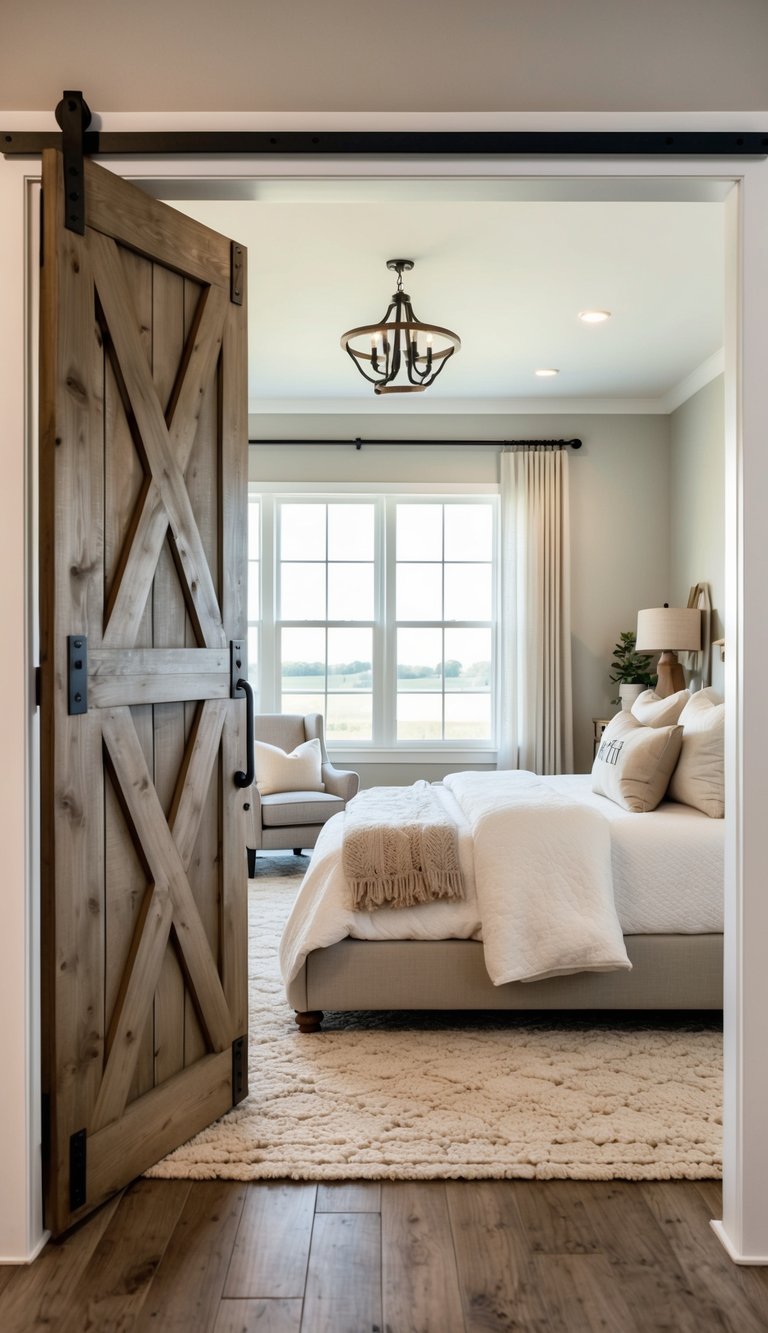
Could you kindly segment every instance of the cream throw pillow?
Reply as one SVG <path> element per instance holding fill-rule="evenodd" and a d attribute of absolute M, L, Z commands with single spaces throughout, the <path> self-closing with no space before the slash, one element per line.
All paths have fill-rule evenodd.
<path fill-rule="evenodd" d="M 256 785 L 262 796 L 289 791 L 323 791 L 322 772 L 322 754 L 320 740 L 315 738 L 300 744 L 290 755 L 278 747 L 255 740 Z"/>
<path fill-rule="evenodd" d="M 658 805 L 666 791 L 670 776 L 679 756 L 683 734 L 680 726 L 644 727 L 629 711 L 623 710 L 614 717 L 605 730 L 592 768 L 592 789 L 632 812 L 649 812 Z"/>
<path fill-rule="evenodd" d="M 714 818 L 722 818 L 724 814 L 724 703 L 714 690 L 707 688 L 692 695 L 679 718 L 683 733 L 681 753 L 670 783 L 668 794 L 670 799 L 693 807 Z"/>
<path fill-rule="evenodd" d="M 666 697 L 659 697 L 653 689 L 648 689 L 638 696 L 631 708 L 632 715 L 643 725 L 656 727 L 676 724 L 684 708 L 691 696 L 687 688 Z"/>

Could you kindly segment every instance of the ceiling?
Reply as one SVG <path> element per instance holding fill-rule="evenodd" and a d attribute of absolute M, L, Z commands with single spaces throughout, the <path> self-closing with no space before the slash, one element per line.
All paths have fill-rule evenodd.
<path fill-rule="evenodd" d="M 251 412 L 396 412 L 565 410 L 609 399 L 602 410 L 669 411 L 687 392 L 675 388 L 699 371 L 702 383 L 716 372 L 722 341 L 724 268 L 723 206 L 718 202 L 574 201 L 492 198 L 481 188 L 474 199 L 442 181 L 262 182 L 257 199 L 173 201 L 175 206 L 246 245 L 249 255 L 249 395 Z M 344 330 L 382 318 L 396 278 L 384 265 L 393 255 L 413 258 L 416 266 L 404 281 L 419 318 L 458 331 L 463 346 L 426 393 L 377 398 L 338 344 Z M 585 307 L 611 310 L 610 321 L 586 327 L 577 316 Z M 558 377 L 538 379 L 535 369 L 557 367 Z"/>

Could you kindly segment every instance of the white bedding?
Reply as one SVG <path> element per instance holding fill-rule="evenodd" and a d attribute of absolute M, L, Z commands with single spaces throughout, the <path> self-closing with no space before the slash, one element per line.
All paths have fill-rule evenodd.
<path fill-rule="evenodd" d="M 721 932 L 723 921 L 723 823 L 688 807 L 664 802 L 654 813 L 632 814 L 592 791 L 589 774 L 542 778 L 555 792 L 567 795 L 601 813 L 609 824 L 615 905 L 624 934 Z M 408 909 L 358 913 L 346 907 L 347 891 L 341 865 L 343 814 L 335 816 L 323 827 L 279 947 L 281 966 L 286 985 L 298 973 L 309 951 L 327 947 L 348 936 L 364 940 L 457 938 L 482 940 L 474 877 L 473 845 L 468 822 L 447 787 L 435 788 L 458 825 L 460 862 L 467 890 L 464 901 L 431 903 Z"/>

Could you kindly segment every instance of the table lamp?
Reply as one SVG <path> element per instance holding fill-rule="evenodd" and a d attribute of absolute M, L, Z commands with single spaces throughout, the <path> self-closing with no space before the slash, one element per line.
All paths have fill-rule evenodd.
<path fill-rule="evenodd" d="M 701 611 L 697 608 L 673 608 L 665 604 L 663 607 L 646 609 L 638 611 L 636 646 L 638 652 L 662 652 L 657 665 L 658 679 L 655 692 L 662 698 L 686 687 L 683 669 L 677 658 L 677 651 L 699 651 L 701 646 Z"/>

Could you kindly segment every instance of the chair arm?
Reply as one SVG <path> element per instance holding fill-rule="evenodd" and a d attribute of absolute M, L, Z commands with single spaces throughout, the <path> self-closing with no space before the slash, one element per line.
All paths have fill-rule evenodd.
<path fill-rule="evenodd" d="M 243 796 L 247 799 L 245 803 L 250 803 L 250 809 L 245 813 L 246 821 L 246 847 L 256 851 L 262 848 L 262 824 L 261 801 L 260 793 L 255 781 L 248 790 L 243 792 Z"/>
<path fill-rule="evenodd" d="M 341 770 L 330 763 L 323 763 L 322 768 L 322 777 L 326 790 L 347 802 L 358 792 L 360 780 L 359 774 L 353 771 Z"/>

